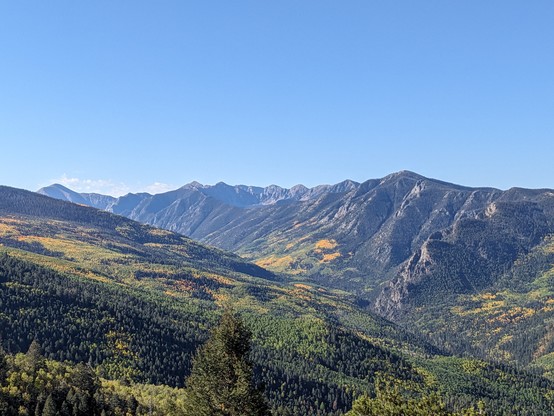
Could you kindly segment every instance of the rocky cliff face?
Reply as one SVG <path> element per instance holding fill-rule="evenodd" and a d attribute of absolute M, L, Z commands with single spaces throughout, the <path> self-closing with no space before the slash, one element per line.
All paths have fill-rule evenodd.
<path fill-rule="evenodd" d="M 554 252 L 554 191 L 548 190 L 469 188 L 423 177 L 412 172 L 400 172 L 383 178 L 359 183 L 348 181 L 332 186 L 282 188 L 276 187 L 260 188 L 219 184 L 212 187 L 194 184 L 160 195 L 129 195 L 116 199 L 106 209 L 146 223 L 185 234 L 203 242 L 238 253 L 265 268 L 298 276 L 302 280 L 311 280 L 324 286 L 343 289 L 356 295 L 360 305 L 369 307 L 386 317 L 429 335 L 437 345 L 454 352 L 474 354 L 494 359 L 500 354 L 519 364 L 536 363 L 550 369 L 550 361 L 540 358 L 554 352 L 551 324 L 554 318 L 554 271 L 551 260 Z M 95 203 L 89 195 L 56 190 L 52 196 L 80 203 Z"/>
<path fill-rule="evenodd" d="M 382 178 L 359 183 L 351 181 L 309 188 L 299 185 L 289 189 L 273 186 L 265 188 L 246 186 L 231 186 L 221 183 L 211 186 L 192 183 L 174 191 L 156 195 L 132 194 L 109 201 L 105 209 L 138 221 L 181 233 L 208 244 L 236 252 L 274 270 L 306 276 L 322 283 L 351 290 L 359 294 L 369 290 L 376 296 L 378 286 L 390 280 L 376 301 L 376 308 L 388 315 L 393 315 L 392 310 L 400 309 L 408 294 L 428 280 L 437 266 L 452 267 L 447 261 L 454 254 L 474 259 L 476 273 L 489 273 L 493 256 L 501 256 L 492 263 L 504 264 L 551 229 L 553 191 L 514 189 L 505 192 L 490 188 L 470 188 L 451 184 L 403 171 Z M 456 277 L 459 288 L 474 284 L 469 278 Z M 75 200 L 79 195 L 57 192 L 50 195 L 61 199 L 69 195 Z M 93 206 L 100 204 L 88 194 L 82 194 L 83 199 Z"/>
<path fill-rule="evenodd" d="M 375 301 L 375 309 L 383 315 L 398 320 L 413 307 L 427 304 L 442 296 L 441 301 L 466 293 L 477 293 L 493 285 L 497 279 L 513 266 L 517 259 L 527 254 L 531 249 L 539 244 L 554 231 L 552 212 L 554 198 L 543 192 L 521 191 L 502 193 L 496 201 L 488 204 L 482 209 L 458 219 L 450 226 L 431 235 L 402 266 L 396 276 L 387 283 Z"/>
<path fill-rule="evenodd" d="M 425 301 L 435 291 L 443 291 L 447 294 L 469 291 L 486 286 L 501 270 L 505 270 L 517 257 L 531 248 L 553 229 L 554 195 L 551 190 L 528 190 L 516 188 L 506 191 L 490 188 L 470 188 L 426 178 L 411 172 L 402 171 L 383 178 L 359 183 L 351 181 L 309 188 L 299 185 L 288 190 L 274 185 L 266 188 L 247 186 L 230 186 L 223 183 L 207 186 L 194 182 L 174 191 L 156 195 L 130 194 L 120 198 L 103 197 L 93 194 L 79 194 L 57 187 L 44 188 L 41 192 L 54 197 L 99 207 L 141 222 L 181 233 L 211 245 L 236 252 L 273 270 L 305 276 L 324 284 L 349 290 L 375 301 L 375 308 L 388 317 L 397 317 L 414 305 Z"/>

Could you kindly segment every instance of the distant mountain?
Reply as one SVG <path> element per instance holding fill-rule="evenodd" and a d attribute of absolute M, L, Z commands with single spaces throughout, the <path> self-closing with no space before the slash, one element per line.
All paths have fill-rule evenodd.
<path fill-rule="evenodd" d="M 256 365 L 258 381 L 263 381 L 275 415 L 303 414 L 309 416 L 345 414 L 355 396 L 370 388 L 370 383 L 377 371 L 386 371 L 392 378 L 417 380 L 424 388 L 418 365 L 407 360 L 414 356 L 450 359 L 426 341 L 367 311 L 356 310 L 353 297 L 308 284 L 278 278 L 274 274 L 233 254 L 199 244 L 182 235 L 155 228 L 106 212 L 22 190 L 0 186 L 0 340 L 11 353 L 26 351 L 33 339 L 38 339 L 48 359 L 90 363 L 106 378 L 181 386 L 190 368 L 191 357 L 217 318 L 220 309 L 229 305 L 239 312 L 254 334 L 253 360 Z M 530 386 L 537 382 L 525 376 Z"/>
<path fill-rule="evenodd" d="M 39 189 L 37 193 L 58 199 L 83 205 L 87 205 L 96 208 L 108 211 L 117 199 L 111 196 L 103 195 L 95 193 L 78 193 L 60 184 L 54 184 L 49 186 Z"/>
<path fill-rule="evenodd" d="M 313 281 L 328 287 L 344 289 L 363 298 L 372 309 L 392 320 L 409 325 L 433 336 L 436 343 L 453 351 L 473 353 L 492 358 L 497 354 L 509 355 L 520 365 L 538 365 L 554 372 L 554 368 L 545 357 L 554 352 L 554 335 L 549 339 L 549 316 L 539 310 L 548 310 L 550 301 L 554 302 L 554 283 L 540 286 L 540 293 L 526 286 L 527 296 L 505 297 L 520 286 L 518 280 L 524 276 L 520 263 L 526 258 L 529 270 L 541 269 L 525 279 L 545 281 L 546 269 L 535 262 L 541 249 L 554 236 L 554 191 L 547 189 L 534 190 L 514 188 L 504 191 L 492 188 L 471 188 L 424 177 L 413 172 L 404 171 L 360 183 L 348 181 L 333 186 L 327 185 L 309 189 L 299 185 L 289 190 L 277 187 L 259 188 L 218 184 L 211 187 L 194 183 L 165 194 L 121 197 L 110 209 L 117 213 L 119 203 L 126 202 L 124 215 L 139 221 L 182 233 L 209 244 L 236 252 L 266 268 Z M 453 312 L 477 304 L 469 298 L 484 293 L 504 300 L 506 315 L 537 329 L 533 350 L 520 355 L 521 345 L 514 341 L 488 348 L 475 340 L 486 335 L 482 330 L 472 333 L 459 327 L 460 315 Z M 516 315 L 509 300 L 518 298 L 518 307 L 525 307 L 529 315 Z M 528 299 L 536 299 L 535 307 L 529 307 Z M 514 336 L 508 325 L 504 334 Z M 519 332 L 524 331 L 525 326 L 517 326 Z M 475 317 L 487 315 L 477 311 Z"/>
<path fill-rule="evenodd" d="M 42 188 L 37 191 L 40 194 L 46 195 L 54 198 L 71 202 L 84 205 L 90 205 L 91 201 L 89 201 L 79 193 L 75 192 L 70 189 L 59 184 L 53 184 L 49 186 Z"/>
<path fill-rule="evenodd" d="M 526 374 L 509 367 L 476 359 L 450 356 L 418 336 L 366 310 L 367 300 L 310 282 L 332 267 L 344 274 L 326 277 L 336 286 L 348 275 L 334 262 L 345 240 L 331 239 L 328 233 L 346 233 L 347 226 L 334 230 L 340 220 L 349 225 L 354 236 L 360 236 L 363 217 L 347 207 L 342 215 L 332 211 L 346 201 L 351 204 L 364 203 L 368 218 L 375 208 L 402 201 L 395 212 L 422 213 L 416 193 L 438 199 L 449 189 L 455 194 L 484 192 L 426 180 L 414 174 L 404 173 L 371 183 L 329 187 L 313 200 L 266 202 L 242 207 L 244 194 L 233 201 L 236 212 L 270 212 L 275 225 L 280 215 L 305 215 L 310 222 L 284 231 L 322 227 L 304 238 L 314 247 L 304 257 L 330 266 L 308 276 L 278 276 L 235 255 L 199 244 L 179 234 L 158 229 L 100 210 L 17 189 L 0 187 L 0 336 L 11 353 L 25 350 L 33 339 L 39 340 L 48 358 L 91 363 L 103 377 L 121 379 L 124 385 L 136 381 L 181 386 L 190 366 L 190 358 L 217 318 L 219 308 L 232 304 L 252 330 L 257 379 L 265 383 L 266 393 L 276 416 L 295 414 L 340 416 L 356 396 L 373 390 L 378 373 L 418 394 L 438 393 L 455 410 L 482 399 L 489 414 L 551 414 L 554 385 L 539 374 Z M 454 220 L 452 226 L 429 236 L 383 285 L 389 287 L 401 286 L 402 301 L 390 304 L 390 316 L 424 331 L 437 329 L 429 335 L 449 348 L 454 344 L 465 354 L 489 347 L 514 356 L 506 361 L 549 372 L 552 331 L 547 321 L 552 315 L 549 278 L 552 247 L 540 238 L 549 226 L 548 195 L 538 191 L 515 198 L 532 200 L 514 203 L 495 200 L 481 213 L 472 210 Z M 474 252 L 500 259 L 490 268 L 501 276 L 478 284 L 476 276 L 467 276 L 472 288 L 454 286 L 470 264 Z M 169 203 L 176 194 L 213 202 L 217 199 L 186 187 L 170 193 L 142 198 L 150 208 Z M 452 275 L 406 274 L 413 264 L 425 266 L 428 253 L 434 264 L 455 259 Z M 502 283 L 513 281 L 499 266 L 513 260 L 513 247 L 523 253 L 539 241 L 513 270 L 516 277 L 533 272 L 533 277 L 525 277 L 518 288 Z M 269 233 L 268 247 L 291 244 L 277 238 L 286 238 L 275 229 Z M 492 319 L 497 319 L 494 340 L 480 328 Z M 444 238 L 445 256 L 424 247 Z M 526 323 L 515 330 L 505 323 L 508 318 Z M 383 223 L 393 222 L 395 215 L 383 208 Z M 428 282 L 423 287 L 437 289 L 434 297 L 417 286 L 418 282 Z M 523 341 L 531 327 L 532 352 Z M 520 293 L 518 310 L 508 301 Z M 389 304 L 377 296 L 376 309 Z M 467 255 L 456 257 L 460 247 L 467 248 Z M 414 280 L 402 287 L 402 280 L 405 275 Z M 536 321 L 525 321 L 536 308 Z M 477 292 L 484 287 L 496 288 L 494 292 Z M 355 288 L 356 280 L 347 280 L 348 285 Z M 504 224 L 516 227 L 512 233 Z M 309 211 L 320 207 L 324 212 Z M 382 236 L 399 236 L 394 232 Z"/>
<path fill-rule="evenodd" d="M 383 178 L 359 183 L 347 181 L 334 185 L 325 185 L 309 188 L 299 185 L 290 189 L 273 186 L 263 188 L 244 186 L 230 186 L 223 183 L 207 186 L 194 182 L 174 191 L 156 195 L 132 194 L 119 198 L 105 209 L 141 222 L 181 233 L 203 242 L 238 253 L 266 267 L 277 271 L 310 276 L 317 281 L 357 291 L 370 290 L 394 275 L 405 261 L 411 258 L 434 233 L 445 230 L 467 219 L 477 219 L 494 202 L 528 201 L 547 195 L 549 191 L 510 190 L 505 192 L 491 188 L 470 188 L 431 179 L 404 170 Z M 51 192 L 45 187 L 41 192 L 53 197 L 64 197 L 65 193 Z"/>
<path fill-rule="evenodd" d="M 77 193 L 59 184 L 55 184 L 39 189 L 37 193 L 61 200 L 87 205 L 119 214 L 135 208 L 144 200 L 149 200 L 153 198 L 158 201 L 158 195 L 164 195 L 170 199 L 186 198 L 188 195 L 198 193 L 230 206 L 245 208 L 260 205 L 269 205 L 284 201 L 308 201 L 328 192 L 332 193 L 343 192 L 354 188 L 359 184 L 352 181 L 345 181 L 335 185 L 322 185 L 311 189 L 301 185 L 288 189 L 273 185 L 264 188 L 260 187 L 239 185 L 233 186 L 220 182 L 213 186 L 203 185 L 197 182 L 192 182 L 176 190 L 154 196 L 148 193 L 130 194 L 119 198 L 93 193 Z"/>

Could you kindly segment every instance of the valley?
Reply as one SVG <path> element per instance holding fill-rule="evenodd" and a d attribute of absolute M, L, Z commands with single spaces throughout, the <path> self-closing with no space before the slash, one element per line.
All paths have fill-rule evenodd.
<path fill-rule="evenodd" d="M 36 193 L 0 186 L 0 281 L 2 309 L 0 332 L 5 349 L 13 355 L 12 380 L 32 340 L 38 341 L 50 367 L 87 362 L 102 379 L 100 388 L 132 395 L 143 410 L 132 410 L 141 415 L 149 400 L 160 414 L 180 414 L 186 377 L 190 371 L 192 358 L 225 308 L 232 307 L 252 331 L 252 355 L 256 381 L 265 385 L 265 396 L 274 415 L 344 415 L 362 394 L 372 394 L 383 375 L 406 387 L 410 395 L 439 395 L 450 410 L 462 412 L 479 403 L 491 414 L 548 414 L 553 407 L 554 338 L 552 329 L 554 290 L 552 286 L 554 199 L 552 191 L 476 189 L 435 181 L 407 171 L 359 184 L 349 180 L 334 186 L 282 188 L 231 187 L 222 183 L 211 187 L 194 183 L 161 195 L 138 194 L 116 198 L 74 192 L 54 185 Z M 19 406 L 36 406 L 33 398 Z M 167 386 L 167 394 L 152 385 Z"/>
<path fill-rule="evenodd" d="M 213 246 L 232 251 L 274 273 L 329 289 L 343 291 L 354 297 L 359 306 L 432 337 L 435 344 L 452 353 L 470 353 L 482 358 L 550 371 L 548 355 L 554 351 L 549 335 L 549 302 L 553 301 L 549 273 L 549 248 L 554 234 L 554 194 L 553 190 L 471 188 L 427 178 L 412 172 L 404 171 L 361 183 L 346 181 L 333 185 L 322 185 L 309 189 L 300 185 L 287 189 L 276 187 L 231 186 L 221 183 L 211 186 L 193 183 L 173 191 L 157 195 L 140 194 L 111 199 L 107 206 L 104 197 L 72 193 L 56 194 L 57 186 L 47 187 L 38 192 L 67 199 L 88 199 L 88 204 L 155 226 L 179 232 Z M 534 321 L 534 341 L 527 342 L 524 324 Z M 497 311 L 497 322 L 508 326 L 500 330 L 483 311 Z M 522 348 L 527 350 L 526 354 L 515 353 Z M 469 325 L 460 333 L 460 324 Z M 482 316 L 483 322 L 472 321 Z"/>

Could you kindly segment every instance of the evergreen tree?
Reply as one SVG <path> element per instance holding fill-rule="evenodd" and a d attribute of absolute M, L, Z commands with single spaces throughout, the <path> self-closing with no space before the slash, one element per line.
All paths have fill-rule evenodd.
<path fill-rule="evenodd" d="M 3 384 L 6 378 L 8 368 L 6 358 L 6 353 L 3 347 L 0 344 L 0 385 L 4 385 Z"/>
<path fill-rule="evenodd" d="M 94 400 L 94 396 L 100 387 L 100 382 L 91 367 L 83 363 L 78 363 L 71 377 L 71 383 L 76 389 L 74 399 L 74 413 L 81 415 L 88 415 L 95 411 Z"/>
<path fill-rule="evenodd" d="M 81 362 L 76 365 L 73 373 L 71 377 L 71 381 L 74 386 L 82 391 L 88 393 L 91 397 L 99 389 L 100 385 L 98 378 L 91 367 Z"/>
<path fill-rule="evenodd" d="M 67 401 L 64 400 L 62 403 L 60 411 L 60 415 L 63 416 L 72 416 L 72 413 L 68 404 Z"/>
<path fill-rule="evenodd" d="M 34 373 L 40 369 L 44 367 L 45 360 L 42 354 L 40 345 L 36 339 L 32 341 L 26 354 L 26 360 L 27 368 L 30 372 Z"/>
<path fill-rule="evenodd" d="M 379 376 L 376 381 L 375 386 L 375 397 L 363 396 L 358 399 L 353 403 L 352 410 L 345 415 L 348 416 L 452 416 L 462 416 L 485 415 L 484 404 L 479 402 L 476 409 L 472 406 L 468 408 L 464 408 L 457 412 L 452 412 L 448 410 L 444 401 L 437 393 L 433 392 L 414 391 L 406 388 L 410 385 L 404 381 L 392 379 L 388 377 L 383 378 Z"/>
<path fill-rule="evenodd" d="M 6 358 L 6 354 L 2 346 L 0 344 L 0 414 L 6 414 L 8 405 L 7 400 L 3 391 L 1 387 L 5 385 L 8 368 L 8 366 Z"/>
<path fill-rule="evenodd" d="M 51 393 L 47 398 L 42 412 L 42 416 L 56 416 L 57 414 L 57 409 Z"/>
<path fill-rule="evenodd" d="M 193 361 L 192 373 L 186 382 L 187 388 L 186 415 L 195 416 L 262 416 L 271 415 L 261 391 L 253 385 L 253 368 L 248 356 L 250 351 L 251 333 L 237 316 L 226 309 L 219 324 L 212 332 L 208 341 L 200 349 Z"/>

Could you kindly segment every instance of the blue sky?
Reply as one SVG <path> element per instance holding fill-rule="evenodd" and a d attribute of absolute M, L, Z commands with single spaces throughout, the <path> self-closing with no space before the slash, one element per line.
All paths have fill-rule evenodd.
<path fill-rule="evenodd" d="M 554 1 L 286 1 L 51 1 L 6 1 L 0 3 L 0 140 L 1 146 L 0 183 L 33 190 L 57 180 L 79 190 L 119 194 L 137 190 L 162 191 L 194 180 L 209 184 L 224 181 L 231 184 L 280 185 L 334 183 L 348 178 L 361 181 L 408 168 L 424 175 L 471 186 L 523 187 L 554 187 Z"/>

